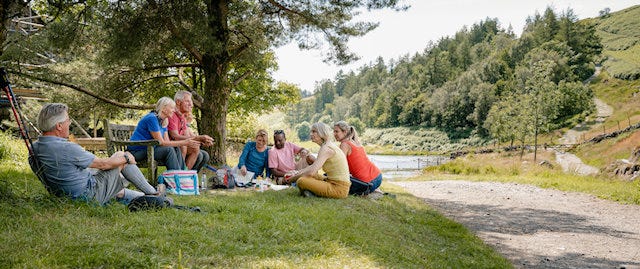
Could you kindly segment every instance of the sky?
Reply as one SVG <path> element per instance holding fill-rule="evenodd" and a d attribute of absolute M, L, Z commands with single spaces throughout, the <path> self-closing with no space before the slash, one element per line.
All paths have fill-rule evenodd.
<path fill-rule="evenodd" d="M 608 8 L 613 12 L 640 4 L 640 0 L 465 0 L 406 0 L 402 2 L 411 6 L 408 10 L 399 12 L 387 10 L 368 12 L 355 19 L 359 21 L 376 21 L 380 23 L 378 27 L 364 36 L 350 39 L 348 44 L 350 50 L 360 56 L 360 60 L 344 66 L 322 63 L 322 50 L 301 51 L 296 44 L 291 43 L 276 49 L 276 55 L 279 68 L 273 75 L 276 80 L 296 84 L 303 90 L 313 92 L 316 83 L 324 79 L 334 79 L 339 69 L 347 72 L 351 70 L 357 71 L 359 67 L 375 62 L 378 57 L 382 57 L 386 63 L 393 59 L 409 54 L 422 53 L 430 41 L 437 42 L 441 37 L 452 36 L 464 26 L 470 26 L 487 18 L 496 18 L 504 30 L 511 24 L 514 33 L 519 36 L 522 32 L 527 17 L 532 16 L 537 12 L 542 14 L 549 5 L 558 15 L 570 7 L 579 19 L 597 17 L 600 11 Z"/>

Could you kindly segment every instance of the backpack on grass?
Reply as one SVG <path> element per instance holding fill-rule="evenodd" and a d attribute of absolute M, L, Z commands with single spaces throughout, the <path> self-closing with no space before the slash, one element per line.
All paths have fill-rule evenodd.
<path fill-rule="evenodd" d="M 188 210 L 194 212 L 201 212 L 200 207 L 188 207 L 174 204 L 172 199 L 167 197 L 147 195 L 134 198 L 127 206 L 128 210 L 132 212 L 142 211 L 149 210 L 160 210 L 166 208 L 172 208 L 184 210 Z"/>
<path fill-rule="evenodd" d="M 216 169 L 216 168 L 207 165 L 207 169 L 215 172 L 215 176 L 212 180 L 214 190 L 215 189 L 232 189 L 236 187 L 236 182 L 232 172 L 232 168 L 225 166 Z"/>

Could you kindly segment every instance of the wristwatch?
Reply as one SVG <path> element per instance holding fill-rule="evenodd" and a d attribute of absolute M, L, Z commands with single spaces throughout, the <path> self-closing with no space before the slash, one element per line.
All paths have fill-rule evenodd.
<path fill-rule="evenodd" d="M 126 161 L 126 164 L 130 164 L 130 160 L 127 154 L 125 152 L 124 157 Z"/>

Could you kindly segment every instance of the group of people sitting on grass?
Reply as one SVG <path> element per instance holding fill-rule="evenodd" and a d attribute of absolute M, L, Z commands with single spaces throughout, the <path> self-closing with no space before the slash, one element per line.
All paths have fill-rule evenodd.
<path fill-rule="evenodd" d="M 382 181 L 382 175 L 380 169 L 369 160 L 363 147 L 359 142 L 355 128 L 342 120 L 334 124 L 332 137 L 330 126 L 320 122 L 312 124 L 310 134 L 311 141 L 319 145 L 320 149 L 316 157 L 310 154 L 308 150 L 292 143 L 287 141 L 285 133 L 281 130 L 274 131 L 274 148 L 268 147 L 267 132 L 262 129 L 257 132 L 255 142 L 248 142 L 245 146 L 239 160 L 238 166 L 243 176 L 249 171 L 254 173 L 254 177 L 260 175 L 273 178 L 277 184 L 289 184 L 296 183 L 301 192 L 305 196 L 317 196 L 335 198 L 344 198 L 350 194 L 357 195 L 364 195 L 377 190 Z M 334 143 L 333 138 L 341 144 L 339 146 Z M 319 174 L 320 169 L 324 170 L 324 174 Z M 297 154 L 299 161 L 294 161 Z"/>
<path fill-rule="evenodd" d="M 237 170 L 243 175 L 251 171 L 256 176 L 272 177 L 277 184 L 296 184 L 302 195 L 336 198 L 346 198 L 349 194 L 364 195 L 378 190 L 382 180 L 381 172 L 368 158 L 358 139 L 355 129 L 342 120 L 334 125 L 333 132 L 329 126 L 321 122 L 311 125 L 310 139 L 321 147 L 316 158 L 306 149 L 286 141 L 285 133 L 281 130 L 274 131 L 274 148 L 268 147 L 267 131 L 261 129 L 257 132 L 255 141 L 246 143 L 239 160 Z M 38 117 L 38 126 L 43 133 L 33 145 L 35 159 L 40 165 L 37 174 L 43 175 L 45 187 L 53 194 L 105 204 L 114 198 L 126 204 L 137 197 L 145 195 L 164 195 L 152 186 L 136 166 L 136 162 L 146 160 L 147 151 L 145 146 L 129 146 L 127 152 L 117 152 L 108 158 L 99 158 L 76 144 L 68 141 L 70 121 L 67 105 L 59 103 L 43 105 Z M 132 141 L 156 139 L 160 143 L 155 148 L 154 159 L 164 164 L 168 170 L 200 170 L 209 160 L 209 155 L 199 147 L 213 145 L 213 139 L 206 135 L 195 135 L 189 127 L 193 105 L 191 93 L 184 91 L 177 92 L 173 100 L 167 97 L 160 98 L 155 109 L 141 119 L 131 137 Z M 131 183 L 141 191 L 126 189 L 127 181 Z M 333 143 L 334 137 L 341 145 Z M 321 168 L 325 174 L 318 174 Z M 295 161 L 297 155 L 300 161 Z"/>

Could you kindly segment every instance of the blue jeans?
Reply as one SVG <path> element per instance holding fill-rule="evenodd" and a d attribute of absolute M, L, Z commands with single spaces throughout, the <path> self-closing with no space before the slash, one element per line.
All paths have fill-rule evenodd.
<path fill-rule="evenodd" d="M 209 153 L 203 150 L 200 150 L 198 156 L 194 165 L 192 169 L 198 171 L 208 163 L 210 159 Z"/>
<path fill-rule="evenodd" d="M 356 178 L 352 177 L 351 178 L 352 183 L 350 187 L 349 194 L 358 195 L 365 195 L 370 193 L 374 191 L 381 185 L 382 179 L 382 174 L 380 174 L 370 182 L 371 186 L 370 187 L 366 185 L 361 184 L 360 182 L 364 182 L 363 181 Z"/>
<path fill-rule="evenodd" d="M 167 167 L 167 170 L 183 170 L 185 166 L 181 151 L 179 147 L 156 146 L 154 149 L 154 159 L 160 163 Z M 143 150 L 138 150 L 130 151 L 135 158 L 136 162 L 142 162 L 146 161 L 147 157 L 147 150 L 145 149 Z"/>

